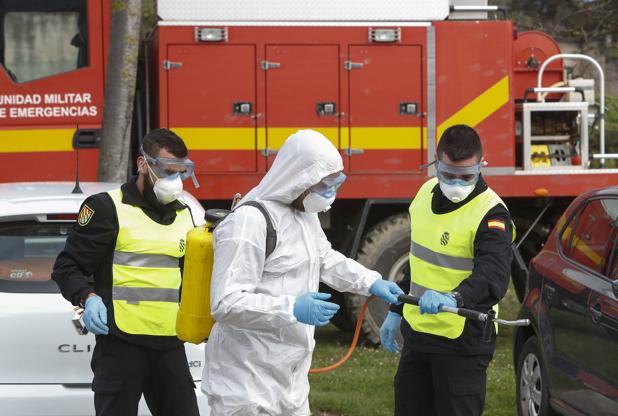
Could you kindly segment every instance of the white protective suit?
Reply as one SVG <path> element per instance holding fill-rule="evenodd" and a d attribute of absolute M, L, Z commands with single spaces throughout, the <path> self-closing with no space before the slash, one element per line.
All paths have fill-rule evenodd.
<path fill-rule="evenodd" d="M 290 205 L 300 194 L 329 175 L 343 169 L 342 159 L 336 148 L 320 133 L 310 130 L 301 130 L 289 137 L 280 150 L 271 168 L 259 184 L 248 193 L 241 203 L 252 200 L 260 201 L 268 210 L 277 233 L 277 244 L 273 253 L 265 261 L 266 221 L 258 209 L 248 206 L 239 208 L 218 225 L 214 232 L 215 258 L 211 289 L 211 310 L 216 323 L 205 346 L 205 365 L 201 388 L 208 397 L 213 416 L 310 415 L 308 400 L 309 386 L 308 377 L 314 346 L 314 327 L 297 321 L 293 313 L 296 297 L 309 292 L 317 292 L 320 280 L 337 290 L 369 295 L 368 289 L 381 275 L 332 249 L 321 227 L 317 214 L 298 211 Z"/>

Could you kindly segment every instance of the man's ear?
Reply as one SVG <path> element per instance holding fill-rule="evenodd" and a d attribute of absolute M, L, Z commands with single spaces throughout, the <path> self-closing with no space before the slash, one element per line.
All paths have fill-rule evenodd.
<path fill-rule="evenodd" d="M 148 173 L 147 172 L 147 166 L 145 158 L 142 155 L 138 156 L 136 163 L 137 161 L 138 172 L 144 174 Z"/>

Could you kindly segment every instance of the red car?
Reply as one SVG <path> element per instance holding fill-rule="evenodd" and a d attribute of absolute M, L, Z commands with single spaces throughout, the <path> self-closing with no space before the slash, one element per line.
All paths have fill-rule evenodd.
<path fill-rule="evenodd" d="M 532 326 L 516 328 L 514 340 L 514 356 L 517 380 L 516 388 L 518 416 L 551 415 L 557 413 L 565 415 L 618 415 L 618 187 L 610 187 L 583 194 L 574 200 L 555 226 L 542 250 L 531 262 L 526 295 L 519 318 L 529 318 Z"/>

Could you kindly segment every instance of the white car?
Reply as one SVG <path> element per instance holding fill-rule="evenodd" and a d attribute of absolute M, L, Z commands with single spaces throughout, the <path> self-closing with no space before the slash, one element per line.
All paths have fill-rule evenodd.
<path fill-rule="evenodd" d="M 50 277 L 55 258 L 64 247 L 67 235 L 76 219 L 80 205 L 87 196 L 116 188 L 119 184 L 105 183 L 81 183 L 82 193 L 72 193 L 75 183 L 28 183 L 0 184 L 0 415 L 14 416 L 29 415 L 35 416 L 52 415 L 64 416 L 83 415 L 94 415 L 94 400 L 91 385 L 93 375 L 89 365 L 96 340 L 92 334 L 81 334 L 72 319 L 74 314 L 72 305 L 62 297 L 55 282 Z M 199 389 L 204 357 L 203 347 L 186 343 L 186 349 L 190 369 L 197 386 L 196 391 L 201 416 L 210 415 L 206 399 Z M 204 223 L 204 210 L 195 198 L 185 192 L 183 199 L 190 207 L 197 223 Z M 143 397 L 139 409 L 139 415 L 150 415 Z"/>

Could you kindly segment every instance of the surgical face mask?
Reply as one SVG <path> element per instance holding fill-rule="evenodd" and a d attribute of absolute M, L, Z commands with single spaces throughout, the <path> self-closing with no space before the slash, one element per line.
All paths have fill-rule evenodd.
<path fill-rule="evenodd" d="M 335 194 L 329 197 L 325 197 L 315 192 L 311 192 L 307 194 L 303 200 L 303 205 L 305 212 L 316 213 L 328 211 L 335 200 L 336 196 Z"/>
<path fill-rule="evenodd" d="M 454 203 L 458 203 L 466 199 L 473 191 L 480 175 L 480 163 L 470 166 L 457 166 L 449 165 L 438 160 L 437 163 L 437 174 L 439 181 L 440 188 L 445 196 Z"/>
<path fill-rule="evenodd" d="M 149 164 L 147 164 L 149 172 L 152 176 L 156 178 L 154 181 L 153 191 L 158 201 L 164 205 L 168 204 L 178 199 L 182 195 L 183 189 L 183 185 L 180 172 L 162 178 L 158 178 L 151 169 Z"/>
<path fill-rule="evenodd" d="M 439 182 L 440 189 L 443 193 L 450 201 L 454 203 L 458 203 L 464 200 L 471 194 L 475 187 L 475 185 L 464 185 L 460 183 L 452 184 L 448 184 L 443 182 Z"/>

